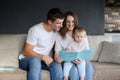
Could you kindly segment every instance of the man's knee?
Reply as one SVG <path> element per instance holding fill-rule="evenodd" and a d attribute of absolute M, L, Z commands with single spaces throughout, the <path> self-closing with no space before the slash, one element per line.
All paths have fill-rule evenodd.
<path fill-rule="evenodd" d="M 39 57 L 34 56 L 30 58 L 29 66 L 30 64 L 30 66 L 34 66 L 35 68 L 35 65 L 37 69 L 37 65 L 39 68 L 41 65 L 41 61 Z"/>

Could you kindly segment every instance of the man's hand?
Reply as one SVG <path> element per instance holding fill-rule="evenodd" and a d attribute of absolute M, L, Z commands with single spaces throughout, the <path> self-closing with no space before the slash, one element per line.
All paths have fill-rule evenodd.
<path fill-rule="evenodd" d="M 53 62 L 53 58 L 49 56 L 45 56 L 45 54 L 42 58 L 42 59 L 48 67 L 49 66 L 51 66 L 49 65 Z"/>

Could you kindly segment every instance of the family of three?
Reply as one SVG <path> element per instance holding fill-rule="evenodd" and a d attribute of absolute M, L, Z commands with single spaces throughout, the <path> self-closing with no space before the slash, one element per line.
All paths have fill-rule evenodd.
<path fill-rule="evenodd" d="M 93 80 L 93 78 L 94 70 L 92 65 L 88 60 L 84 60 L 78 59 L 73 61 L 69 63 L 68 62 L 64 62 L 59 56 L 59 51 L 62 50 L 75 50 L 71 48 L 70 48 L 70 44 L 72 41 L 74 45 L 73 46 L 78 45 L 75 43 L 78 43 L 79 49 L 79 51 L 86 49 L 89 49 L 88 43 L 86 35 L 86 31 L 78 26 L 78 21 L 77 17 L 74 12 L 68 11 L 63 14 L 63 12 L 58 8 L 53 8 L 49 10 L 47 14 L 47 20 L 46 22 L 42 22 L 38 24 L 35 25 L 29 29 L 27 39 L 22 54 L 19 55 L 19 67 L 22 69 L 27 71 L 27 80 L 41 80 L 41 70 L 47 70 L 50 72 L 50 76 L 51 80 L 89 80 Z M 70 68 L 67 64 L 70 64 L 71 66 Z M 69 67 L 69 71 L 65 68 Z M 81 43 L 84 43 L 82 46 Z M 68 46 L 69 44 L 69 48 Z M 71 46 L 72 48 L 72 44 Z"/>

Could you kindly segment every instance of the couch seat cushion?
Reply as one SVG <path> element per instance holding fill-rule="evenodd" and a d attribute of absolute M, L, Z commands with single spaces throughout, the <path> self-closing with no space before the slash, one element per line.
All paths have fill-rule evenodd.
<path fill-rule="evenodd" d="M 94 66 L 95 70 L 94 80 L 120 80 L 120 65 L 119 64 L 105 63 L 96 62 L 92 62 Z"/>
<path fill-rule="evenodd" d="M 16 70 L 12 71 L 0 71 L 0 80 L 27 80 L 27 72 L 21 69 L 17 68 Z M 50 80 L 50 78 L 49 71 L 43 70 L 42 71 L 42 80 Z"/>

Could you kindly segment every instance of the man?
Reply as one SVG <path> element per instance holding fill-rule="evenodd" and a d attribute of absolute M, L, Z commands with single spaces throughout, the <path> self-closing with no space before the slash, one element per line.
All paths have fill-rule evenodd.
<path fill-rule="evenodd" d="M 42 22 L 30 28 L 28 32 L 28 35 L 25 46 L 23 50 L 23 55 L 22 53 L 19 57 L 19 62 L 20 68 L 28 71 L 28 73 L 27 80 L 41 80 L 41 69 L 49 70 L 50 72 L 51 80 L 61 80 L 63 79 L 62 68 L 60 63 L 54 62 L 52 56 L 51 58 L 52 54 L 52 49 L 55 41 L 56 31 L 59 31 L 62 26 L 62 25 L 64 18 L 63 14 L 60 9 L 56 8 L 55 8 L 48 10 L 47 18 L 47 22 Z"/>

